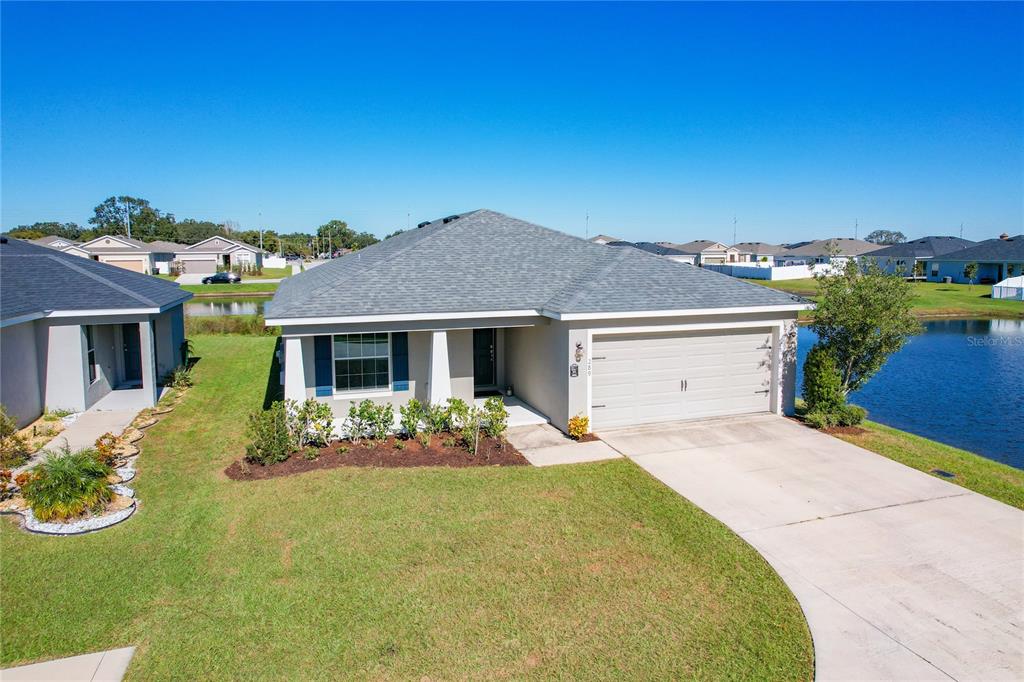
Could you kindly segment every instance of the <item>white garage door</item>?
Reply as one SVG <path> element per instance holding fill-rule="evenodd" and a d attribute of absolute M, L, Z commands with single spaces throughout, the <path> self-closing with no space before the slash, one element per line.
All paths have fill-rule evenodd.
<path fill-rule="evenodd" d="M 202 260 L 198 259 L 194 260 L 190 259 L 180 261 L 184 272 L 191 274 L 211 274 L 216 272 L 216 260 L 212 259 L 208 259 Z"/>
<path fill-rule="evenodd" d="M 765 329 L 692 333 L 611 335 L 594 337 L 592 357 L 592 415 L 594 429 L 654 422 L 770 411 L 771 355 L 771 330 Z"/>

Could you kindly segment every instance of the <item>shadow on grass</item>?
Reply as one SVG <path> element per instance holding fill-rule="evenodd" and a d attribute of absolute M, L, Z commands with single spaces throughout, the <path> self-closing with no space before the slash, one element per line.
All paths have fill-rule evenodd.
<path fill-rule="evenodd" d="M 281 367 L 279 358 L 282 347 L 282 340 L 279 336 L 276 341 L 265 388 L 263 407 L 264 410 L 269 409 L 273 402 L 278 401 L 283 399 L 283 388 L 280 382 L 280 377 Z"/>

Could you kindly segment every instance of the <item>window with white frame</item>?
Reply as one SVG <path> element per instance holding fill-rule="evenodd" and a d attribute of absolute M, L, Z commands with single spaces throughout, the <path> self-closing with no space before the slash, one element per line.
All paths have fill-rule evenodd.
<path fill-rule="evenodd" d="M 386 390 L 390 388 L 390 341 L 388 333 L 359 333 L 361 334 L 333 335 L 334 389 L 342 393 L 348 391 Z"/>
<path fill-rule="evenodd" d="M 84 326 L 87 344 L 87 356 L 89 380 L 90 384 L 96 381 L 98 377 L 94 337 L 93 326 Z"/>

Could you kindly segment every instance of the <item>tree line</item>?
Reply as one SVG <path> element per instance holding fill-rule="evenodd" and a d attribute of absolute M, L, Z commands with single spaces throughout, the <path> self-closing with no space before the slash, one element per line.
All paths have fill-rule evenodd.
<path fill-rule="evenodd" d="M 37 222 L 30 225 L 20 225 L 9 233 L 13 238 L 34 239 L 52 235 L 76 241 L 86 241 L 105 234 L 128 236 L 144 242 L 165 241 L 191 245 L 213 236 L 224 236 L 256 246 L 261 246 L 261 234 L 259 230 L 243 230 L 231 221 L 220 223 L 190 218 L 179 219 L 172 213 L 164 212 L 152 206 L 148 200 L 127 196 L 111 196 L 95 207 L 93 215 L 84 227 L 72 222 Z M 321 225 L 313 232 L 280 233 L 271 229 L 262 231 L 262 245 L 265 250 L 289 256 L 312 256 L 342 249 L 359 249 L 380 241 L 372 234 L 365 231 L 358 232 L 347 225 L 343 220 L 333 219 Z"/>

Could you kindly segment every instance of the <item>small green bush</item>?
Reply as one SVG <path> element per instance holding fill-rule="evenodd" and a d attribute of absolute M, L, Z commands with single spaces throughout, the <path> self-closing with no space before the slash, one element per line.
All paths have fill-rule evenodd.
<path fill-rule="evenodd" d="M 269 409 L 252 413 L 249 417 L 247 432 L 252 442 L 246 448 L 246 457 L 249 461 L 263 465 L 267 465 L 286 460 L 296 448 L 297 444 L 289 427 L 289 417 L 286 404 L 280 400 L 272 404 Z"/>
<path fill-rule="evenodd" d="M 165 385 L 169 386 L 175 389 L 183 389 L 192 387 L 194 384 L 194 378 L 191 369 L 184 366 L 179 366 L 173 370 L 169 376 L 165 381 Z"/>
<path fill-rule="evenodd" d="M 474 406 L 473 408 L 468 408 L 460 423 L 459 432 L 464 444 L 469 451 L 476 454 L 478 448 L 481 431 L 485 416 L 484 411 Z"/>
<path fill-rule="evenodd" d="M 420 422 L 424 420 L 424 405 L 418 400 L 412 397 L 405 406 L 401 406 L 399 411 L 401 416 L 400 422 L 403 430 L 408 438 L 414 438 L 419 430 L 420 426 Z"/>
<path fill-rule="evenodd" d="M 804 370 L 802 390 L 808 412 L 832 413 L 845 404 L 845 397 L 842 391 L 842 380 L 833 355 L 824 344 L 817 343 L 809 352 L 804 364 Z"/>
<path fill-rule="evenodd" d="M 18 432 L 17 424 L 13 417 L 9 415 L 4 406 L 0 404 L 0 468 L 12 468 L 20 466 L 29 458 L 30 452 L 27 439 Z"/>
<path fill-rule="evenodd" d="M 429 435 L 435 435 L 446 430 L 449 422 L 449 415 L 447 410 L 443 405 L 434 403 L 428 403 L 424 405 L 424 431 Z"/>
<path fill-rule="evenodd" d="M 345 435 L 356 444 L 369 433 L 370 427 L 376 413 L 372 401 L 368 400 L 364 400 L 359 403 L 354 402 L 350 404 L 347 418 L 345 419 L 344 426 Z"/>
<path fill-rule="evenodd" d="M 291 399 L 287 403 L 287 411 L 289 415 L 289 430 L 298 447 L 303 447 L 310 445 L 322 447 L 327 445 L 334 437 L 333 413 L 329 404 L 310 398 L 301 403 Z"/>
<path fill-rule="evenodd" d="M 371 437 L 378 442 L 386 440 L 388 436 L 393 429 L 394 423 L 394 408 L 390 403 L 372 404 L 371 402 L 372 407 L 368 410 L 369 420 L 368 428 Z"/>
<path fill-rule="evenodd" d="M 465 401 L 459 398 L 448 398 L 445 419 L 444 430 L 456 433 L 461 431 L 470 415 L 470 407 Z"/>
<path fill-rule="evenodd" d="M 829 428 L 835 425 L 835 421 L 832 414 L 821 412 L 809 412 L 805 414 L 804 419 L 805 423 L 814 428 L 819 430 Z"/>
<path fill-rule="evenodd" d="M 483 429 L 486 435 L 492 438 L 499 439 L 503 437 L 507 429 L 509 413 L 501 397 L 497 396 L 493 396 L 486 399 L 483 408 Z"/>
<path fill-rule="evenodd" d="M 64 521 L 80 516 L 88 511 L 100 512 L 113 496 L 107 477 L 112 473 L 112 469 L 100 462 L 91 450 L 82 450 L 72 453 L 66 444 L 60 453 L 52 455 L 31 470 L 31 474 L 22 487 L 22 493 L 36 518 L 43 522 L 54 521 Z"/>
<path fill-rule="evenodd" d="M 850 404 L 845 404 L 835 411 L 835 419 L 838 426 L 856 426 L 862 423 L 867 415 L 867 411 L 863 408 L 859 406 Z"/>

